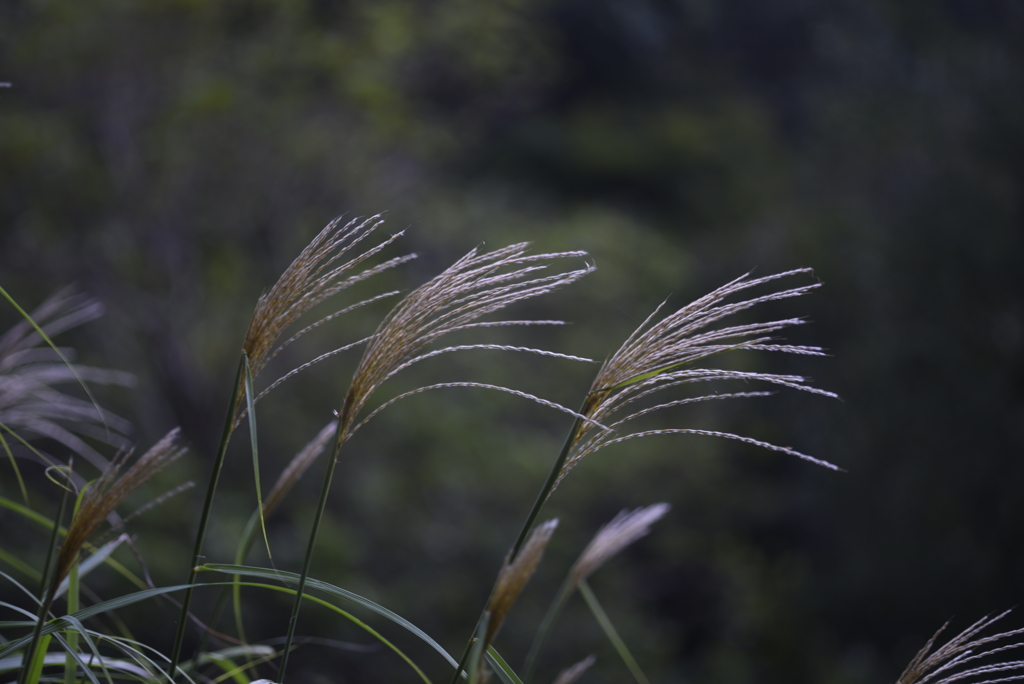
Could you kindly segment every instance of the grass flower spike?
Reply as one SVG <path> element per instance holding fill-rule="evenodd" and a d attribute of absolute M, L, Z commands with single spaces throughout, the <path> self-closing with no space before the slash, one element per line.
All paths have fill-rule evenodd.
<path fill-rule="evenodd" d="M 336 413 L 337 423 L 334 450 L 328 463 L 301 573 L 287 634 L 281 666 L 281 680 L 284 681 L 296 623 L 320 524 L 323 517 L 334 471 L 342 445 L 363 425 L 381 410 L 399 399 L 428 390 L 450 387 L 481 387 L 507 392 L 565 411 L 581 419 L 586 419 L 564 407 L 516 390 L 482 383 L 449 382 L 421 387 L 393 398 L 379 406 L 360 421 L 360 416 L 371 396 L 387 380 L 413 364 L 446 353 L 475 349 L 525 352 L 574 360 L 587 359 L 531 348 L 489 344 L 457 345 L 426 351 L 427 347 L 449 333 L 479 328 L 518 325 L 557 324 L 561 321 L 530 321 L 526 320 L 482 321 L 478 319 L 515 303 L 546 294 L 575 281 L 594 270 L 589 265 L 573 270 L 548 273 L 549 263 L 558 259 L 587 257 L 582 251 L 536 254 L 528 254 L 529 243 L 519 243 L 489 252 L 473 249 L 440 274 L 404 297 L 385 318 L 368 342 L 340 408 Z"/>
<path fill-rule="evenodd" d="M 57 587 L 77 560 L 79 552 L 88 539 L 117 507 L 133 492 L 148 480 L 184 453 L 186 449 L 180 443 L 180 430 L 176 428 L 165 436 L 132 464 L 127 470 L 122 470 L 128 458 L 127 454 L 111 463 L 101 477 L 86 487 L 60 549 L 56 572 L 51 583 L 53 590 Z"/>
<path fill-rule="evenodd" d="M 536 527 L 515 559 L 507 560 L 500 572 L 487 607 L 490 617 L 484 649 L 492 642 L 505 617 L 529 579 L 534 573 L 541 560 L 544 551 L 558 524 L 558 519 L 552 519 Z"/>
<path fill-rule="evenodd" d="M 808 386 L 802 376 L 734 371 L 693 366 L 698 362 L 722 352 L 740 350 L 780 352 L 819 356 L 825 355 L 819 347 L 782 344 L 769 335 L 787 327 L 802 324 L 804 319 L 794 318 L 708 329 L 722 319 L 763 303 L 801 296 L 820 286 L 816 283 L 786 289 L 731 303 L 724 301 L 732 295 L 789 276 L 812 273 L 810 269 L 798 269 L 755 279 L 743 276 L 715 290 L 656 322 L 657 309 L 648 318 L 604 364 L 594 380 L 582 411 L 591 421 L 579 423 L 571 439 L 571 452 L 560 469 L 555 485 L 586 456 L 610 445 L 631 439 L 658 434 L 693 434 L 723 437 L 790 454 L 831 469 L 838 469 L 835 465 L 794 450 L 730 433 L 684 428 L 650 430 L 623 434 L 622 428 L 635 419 L 674 406 L 720 399 L 766 396 L 771 392 L 712 393 L 664 402 L 629 412 L 624 410 L 639 400 L 667 389 L 692 384 L 719 381 L 755 381 L 835 397 L 834 393 Z M 599 429 L 596 424 L 606 425 L 610 430 Z"/>
<path fill-rule="evenodd" d="M 424 348 L 449 333 L 475 328 L 517 325 L 558 324 L 562 321 L 525 321 L 519 320 L 476 322 L 480 318 L 520 301 L 543 295 L 577 280 L 593 270 L 591 266 L 548 275 L 538 275 L 547 269 L 547 262 L 564 258 L 586 258 L 586 252 L 577 251 L 531 255 L 527 253 L 528 243 L 520 243 L 490 252 L 481 253 L 475 248 L 438 276 L 409 294 L 387 316 L 371 339 L 357 369 L 342 408 L 340 440 L 346 438 L 355 418 L 375 390 L 384 382 L 402 370 L 420 361 L 449 352 L 479 349 L 525 352 L 573 360 L 589 360 L 544 350 L 488 344 L 460 345 L 424 352 Z M 473 386 L 473 383 L 446 383 L 417 389 L 394 399 L 429 389 L 450 386 Z"/>
<path fill-rule="evenodd" d="M 587 658 L 560 672 L 557 678 L 555 679 L 554 684 L 572 684 L 578 680 L 596 661 L 596 657 L 590 654 Z"/>
<path fill-rule="evenodd" d="M 1018 629 L 983 637 L 977 635 L 1011 612 L 1007 611 L 994 617 L 981 619 L 937 649 L 932 650 L 945 625 L 931 638 L 908 665 L 896 684 L 950 684 L 957 681 L 973 684 L 983 684 L 1024 680 L 1024 660 L 984 661 L 994 655 L 1010 650 L 1024 648 L 1024 641 L 1020 640 L 1024 629 Z M 1015 641 L 1005 642 L 1012 637 L 1017 637 Z"/>
<path fill-rule="evenodd" d="M 525 679 L 530 680 L 538 655 L 556 619 L 572 594 L 578 589 L 584 592 L 585 598 L 591 603 L 591 592 L 585 580 L 608 561 L 627 547 L 648 534 L 651 525 L 664 516 L 671 507 L 666 503 L 660 503 L 630 511 L 624 510 L 599 530 L 572 567 L 539 626 L 524 664 Z M 616 643 L 618 649 L 633 670 L 635 663 L 623 645 Z M 618 639 L 617 634 L 613 638 L 613 643 Z"/>
<path fill-rule="evenodd" d="M 660 503 L 630 511 L 622 511 L 606 525 L 601 528 L 573 566 L 570 572 L 574 584 L 588 577 L 605 563 L 624 549 L 649 533 L 650 526 L 664 516 L 671 507 L 666 503 Z"/>
<path fill-rule="evenodd" d="M 349 306 L 320 319 L 278 344 L 283 333 L 308 311 L 339 292 L 374 275 L 415 258 L 414 254 L 395 257 L 351 275 L 347 275 L 401 236 L 402 231 L 342 263 L 338 263 L 346 253 L 358 245 L 384 222 L 380 215 L 363 220 L 354 220 L 342 226 L 340 218 L 334 220 L 323 229 L 287 268 L 269 292 L 260 297 L 247 330 L 243 347 L 248 358 L 252 376 L 257 376 L 269 360 L 304 334 L 330 320 L 361 306 L 396 293 L 387 292 Z M 314 362 L 327 357 L 329 353 L 317 358 Z"/>
<path fill-rule="evenodd" d="M 399 237 L 401 232 L 342 262 L 343 257 L 367 238 L 384 220 L 378 215 L 365 220 L 354 220 L 342 225 L 340 217 L 328 224 L 287 268 L 269 292 L 259 298 L 245 336 L 229 406 L 217 451 L 213 459 L 212 470 L 201 514 L 187 584 L 194 584 L 221 470 L 231 436 L 249 408 L 241 408 L 246 403 L 253 404 L 288 378 L 315 363 L 365 342 L 360 340 L 330 351 L 290 371 L 272 383 L 256 396 L 245 398 L 252 381 L 278 353 L 307 332 L 343 314 L 398 292 L 387 292 L 355 303 L 317 320 L 280 343 L 282 335 L 305 314 L 334 295 L 363 280 L 412 259 L 414 255 L 396 257 L 357 272 L 353 272 Z M 172 650 L 170 671 L 174 674 L 180 660 L 192 591 L 190 587 L 185 593 Z M 258 462 L 254 445 L 254 474 L 258 483 Z M 255 437 L 255 420 L 250 416 L 250 434 Z"/>

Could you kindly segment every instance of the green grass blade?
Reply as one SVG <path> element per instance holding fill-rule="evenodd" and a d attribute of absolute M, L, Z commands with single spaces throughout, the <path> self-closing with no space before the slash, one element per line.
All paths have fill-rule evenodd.
<path fill-rule="evenodd" d="M 29 499 L 27 489 L 12 451 L 7 441 L 3 436 L 2 430 L 0 432 L 0 444 L 8 457 L 15 474 L 25 505 L 29 505 Z"/>
<path fill-rule="evenodd" d="M 580 580 L 578 588 L 605 634 L 608 638 L 639 684 L 649 684 L 648 680 L 631 654 L 586 581 Z"/>
<path fill-rule="evenodd" d="M 257 435 L 257 428 L 255 412 L 255 393 L 253 387 L 253 380 L 248 355 L 243 352 L 245 371 L 245 394 L 247 406 L 247 415 L 249 427 L 254 479 L 257 498 L 260 527 L 268 554 L 268 558 L 273 561 L 266 530 L 260 481 Z"/>
<path fill-rule="evenodd" d="M 75 684 L 77 671 L 77 659 L 75 653 L 78 648 L 78 635 L 75 630 L 70 630 L 66 638 L 65 684 Z M 68 611 L 72 613 L 79 609 L 79 597 L 80 563 L 74 563 L 70 569 L 66 585 L 68 594 L 67 603 Z"/>
<path fill-rule="evenodd" d="M 317 597 L 305 594 L 304 599 L 323 606 L 343 616 L 367 632 L 398 655 L 404 661 L 409 665 L 426 684 L 432 684 L 431 680 L 425 674 L 410 658 L 382 635 L 358 618 L 337 606 Z M 293 595 L 297 595 L 297 590 L 289 588 L 259 583 L 241 582 L 242 586 L 256 587 Z"/>
<path fill-rule="evenodd" d="M 352 592 L 309 577 L 307 584 L 308 589 L 315 589 L 331 596 L 355 603 L 391 621 L 417 636 L 445 658 L 453 667 L 458 663 L 431 637 L 407 620 L 390 610 L 370 600 Z M 200 567 L 201 570 L 237 575 L 249 576 L 281 581 L 296 582 L 299 576 L 297 574 L 283 571 L 247 566 L 220 564 L 208 564 Z M 314 598 L 306 595 L 306 599 Z"/>
<path fill-rule="evenodd" d="M 507 663 L 493 647 L 489 646 L 486 655 L 487 660 L 497 676 L 504 684 L 524 684 L 521 680 Z"/>
<path fill-rule="evenodd" d="M 20 504 L 4 497 L 0 497 L 0 507 L 13 511 L 49 530 L 53 528 L 52 521 L 40 514 Z M 109 556 L 102 562 L 142 590 L 150 588 L 146 583 L 116 560 Z M 94 553 L 98 550 L 88 542 L 83 546 Z M 64 527 L 59 527 L 59 533 L 65 536 L 67 531 Z"/>
<path fill-rule="evenodd" d="M 55 467 L 59 465 L 53 462 L 44 454 L 34 447 L 27 441 L 23 438 L 15 431 L 4 423 L 0 423 L 0 429 L 11 435 L 24 446 L 27 448 L 43 462 L 47 464 L 50 467 Z"/>
<path fill-rule="evenodd" d="M 0 548 L 0 561 L 7 564 L 20 572 L 24 575 L 40 583 L 42 578 L 40 572 L 15 556 Z"/>
<path fill-rule="evenodd" d="M 40 637 L 35 645 L 34 653 L 29 663 L 28 667 L 24 669 L 22 681 L 26 684 L 38 684 L 40 678 L 51 636 L 48 634 Z"/>
<path fill-rule="evenodd" d="M 124 537 L 119 538 L 108 542 L 94 552 L 77 566 L 77 573 L 79 577 L 83 577 L 100 565 L 104 563 L 117 547 L 124 541 Z M 70 576 L 62 582 L 55 593 L 55 597 L 60 597 L 63 593 L 69 589 L 70 581 Z M 69 611 L 73 613 L 76 608 L 69 607 Z"/>
<path fill-rule="evenodd" d="M 49 643 L 49 637 L 43 638 L 42 629 L 53 598 L 51 574 L 56 574 L 53 561 L 56 551 L 59 534 L 60 525 L 66 506 L 69 488 L 63 486 L 58 508 L 54 521 L 46 559 L 43 570 L 39 594 L 41 598 L 35 629 L 28 643 L 28 647 L 25 659 L 30 665 L 22 671 L 18 684 L 35 684 L 41 672 L 42 666 L 42 658 Z"/>
<path fill-rule="evenodd" d="M 218 483 L 229 442 L 234 429 L 234 419 L 238 408 L 239 392 L 244 381 L 244 371 L 246 360 L 243 354 L 238 366 L 227 413 L 216 455 L 213 462 L 211 474 L 196 536 L 185 595 L 182 600 L 182 606 L 173 643 L 169 671 L 173 680 L 177 673 L 177 666 L 180 660 L 185 631 L 188 621 L 192 592 L 196 577 L 198 566 L 202 557 L 202 550 Z"/>
<path fill-rule="evenodd" d="M 68 617 L 82 621 L 103 613 L 121 608 L 153 597 L 188 589 L 194 585 L 181 584 L 172 586 L 149 589 L 122 596 L 99 603 L 80 610 Z M 31 635 L 0 644 L 0 657 L 3 657 L 31 642 Z M 48 622 L 41 630 L 41 635 L 45 636 L 62 629 L 66 629 L 71 623 L 63 618 L 57 618 Z"/>
<path fill-rule="evenodd" d="M 61 646 L 64 650 L 65 663 L 68 659 L 77 666 L 81 666 L 86 678 L 88 678 L 92 684 L 102 684 L 95 675 L 88 667 L 86 662 L 82 661 L 81 657 L 77 650 L 69 640 L 63 637 L 58 633 L 54 633 L 52 636 Z M 106 674 L 107 684 L 113 684 L 108 672 Z M 71 630 L 71 634 L 77 634 L 76 630 Z M 106 670 L 101 658 L 101 666 Z M 100 655 L 95 652 L 94 656 Z"/>
<path fill-rule="evenodd" d="M 474 637 L 467 662 L 466 669 L 468 673 L 468 680 L 469 684 L 477 684 L 480 677 L 480 662 L 484 652 L 487 629 L 491 616 L 490 611 L 485 611 Z"/>

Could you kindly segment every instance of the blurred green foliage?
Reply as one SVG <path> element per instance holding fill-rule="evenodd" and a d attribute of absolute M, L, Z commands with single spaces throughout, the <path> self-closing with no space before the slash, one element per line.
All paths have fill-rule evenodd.
<path fill-rule="evenodd" d="M 843 403 L 793 395 L 677 415 L 678 425 L 730 428 L 834 461 L 849 471 L 839 475 L 739 445 L 666 437 L 603 452 L 574 472 L 550 503 L 563 522 L 546 560 L 499 639 L 499 649 L 516 664 L 565 569 L 596 529 L 620 509 L 669 500 L 675 508 L 648 538 L 591 581 L 652 681 L 850 683 L 892 681 L 927 636 L 954 615 L 954 628 L 1021 601 L 1024 458 L 1024 41 L 1024 9 L 1012 0 L 970 2 L 682 0 L 431 0 L 158 0 L 7 0 L 0 10 L 0 121 L 0 280 L 26 306 L 71 281 L 108 304 L 108 317 L 69 339 L 87 361 L 137 373 L 137 390 L 104 391 L 103 402 L 134 421 L 143 447 L 178 423 L 194 444 L 190 459 L 164 475 L 163 489 L 191 478 L 204 486 L 240 341 L 256 298 L 330 217 L 389 211 L 388 228 L 409 230 L 401 244 L 421 257 L 386 283 L 408 290 L 472 247 L 529 239 L 548 249 L 587 248 L 600 270 L 575 288 L 532 304 L 522 315 L 566 318 L 571 327 L 492 336 L 603 359 L 665 296 L 678 305 L 754 267 L 758 274 L 811 265 L 827 286 L 816 297 L 772 309 L 812 320 L 789 339 L 829 347 L 832 360 L 764 359 L 759 369 L 805 373 L 844 397 Z M 453 391 L 406 400 L 359 434 L 343 464 L 312 575 L 380 600 L 458 651 L 569 421 L 508 397 Z M 344 356 L 288 383 L 261 407 L 261 450 L 268 479 L 331 417 L 355 358 Z M 576 405 L 594 369 L 476 351 L 423 366 L 403 382 L 461 380 L 501 383 Z M 202 486 L 132 523 L 139 550 L 156 582 L 183 581 Z M 572 603 L 541 667 L 549 674 L 596 651 L 599 662 L 584 681 L 623 681 L 627 675 L 580 601 Z M 388 654 L 308 645 L 296 656 L 305 681 L 398 681 L 407 676 Z M 243 446 L 237 445 L 209 546 L 210 560 L 225 560 L 254 503 Z M 315 473 L 269 525 L 279 567 L 295 570 L 311 513 Z M 370 332 L 387 308 L 381 304 L 336 322 L 280 358 L 279 371 Z M 255 596 L 247 609 L 254 638 L 279 637 L 288 606 L 274 597 Z M 304 633 L 342 642 L 362 637 L 311 609 L 303 618 Z M 118 589 L 98 574 L 91 585 L 101 597 Z M 14 497 L 17 485 L 5 470 L 0 493 Z M 156 646 L 171 632 L 150 617 Z M 0 512 L 5 540 L 20 534 Z"/>

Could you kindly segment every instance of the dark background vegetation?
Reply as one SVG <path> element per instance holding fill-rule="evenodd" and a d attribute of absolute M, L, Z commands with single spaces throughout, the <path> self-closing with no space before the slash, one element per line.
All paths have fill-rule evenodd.
<path fill-rule="evenodd" d="M 650 536 L 593 578 L 593 585 L 653 682 L 891 682 L 926 637 L 951 617 L 953 629 L 1022 601 L 1024 515 L 1024 266 L 1024 4 L 1001 1 L 513 0 L 288 0 L 6 0 L 0 11 L 0 125 L 0 282 L 26 307 L 70 282 L 107 303 L 107 316 L 62 340 L 78 347 L 83 361 L 135 372 L 134 390 L 100 390 L 101 401 L 135 422 L 141 447 L 180 424 L 194 448 L 147 496 L 192 478 L 199 486 L 133 523 L 139 549 L 158 584 L 184 581 L 194 526 L 242 335 L 257 297 L 328 219 L 388 211 L 386 230 L 408 230 L 400 245 L 421 258 L 362 291 L 415 287 L 472 247 L 533 239 L 541 249 L 587 249 L 599 270 L 577 286 L 520 309 L 516 315 L 559 316 L 574 323 L 560 331 L 492 331 L 487 340 L 527 342 L 602 359 L 666 296 L 677 306 L 734 277 L 812 265 L 825 288 L 762 313 L 810 318 L 789 340 L 828 347 L 832 359 L 747 358 L 747 368 L 808 374 L 844 401 L 791 394 L 672 416 L 672 425 L 728 429 L 785 444 L 841 465 L 841 475 L 743 445 L 675 436 L 635 442 L 594 455 L 573 472 L 550 503 L 563 522 L 544 564 L 499 639 L 498 647 L 516 664 L 565 569 L 596 529 L 620 509 L 668 500 L 674 508 Z M 451 390 L 399 403 L 350 444 L 339 471 L 313 575 L 381 600 L 458 652 L 568 424 L 564 417 L 503 396 Z M 292 381 L 260 406 L 264 482 L 328 420 L 346 387 L 354 355 Z M 394 385 L 464 379 L 503 383 L 576 405 L 595 369 L 551 360 L 478 352 L 427 364 Z M 308 682 L 412 681 L 412 674 L 389 653 L 320 645 L 299 651 L 295 672 Z M 542 680 L 594 651 L 599 662 L 583 682 L 622 682 L 629 677 L 579 601 L 570 606 L 543 663 Z M 238 435 L 219 502 L 208 557 L 226 561 L 254 501 L 244 435 Z M 278 567 L 297 570 L 320 471 L 316 466 L 269 527 Z M 385 304 L 333 324 L 280 364 L 279 371 L 373 330 Z M 283 599 L 254 593 L 246 607 L 250 636 L 267 640 L 285 633 Z M 366 635 L 310 606 L 299 632 L 341 642 L 368 644 Z M 176 611 L 166 604 L 134 613 L 140 637 L 167 650 Z M 436 656 L 385 626 L 440 681 L 446 670 Z M 91 586 L 107 598 L 124 589 L 98 573 Z M 2 466 L 0 494 L 18 497 L 8 464 Z M 34 474 L 37 506 L 56 495 Z"/>

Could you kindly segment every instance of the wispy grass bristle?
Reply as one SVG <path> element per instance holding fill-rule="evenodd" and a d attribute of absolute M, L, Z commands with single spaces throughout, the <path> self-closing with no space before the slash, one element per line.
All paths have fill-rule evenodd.
<path fill-rule="evenodd" d="M 67 348 L 51 348 L 26 318 L 11 327 L 0 340 L 0 430 L 26 438 L 43 437 L 55 441 L 102 470 L 109 462 L 82 437 L 88 437 L 122 451 L 131 446 L 125 435 L 131 430 L 130 422 L 96 405 L 91 395 L 87 401 L 54 389 L 56 385 L 90 383 L 126 386 L 134 386 L 134 376 L 126 372 L 69 364 L 75 357 L 74 350 Z M 67 288 L 52 295 L 29 314 L 48 338 L 95 319 L 102 315 L 104 308 L 98 301 Z"/>
<path fill-rule="evenodd" d="M 491 615 L 485 640 L 484 649 L 492 643 L 507 614 L 541 561 L 544 552 L 558 524 L 558 519 L 552 519 L 537 526 L 514 558 L 507 558 L 500 571 L 486 609 Z"/>
<path fill-rule="evenodd" d="M 990 684 L 1024 680 L 1024 659 L 981 662 L 997 654 L 1011 650 L 1024 648 L 1024 628 L 999 633 L 981 637 L 977 636 L 1011 611 L 1006 611 L 996 616 L 981 619 L 933 651 L 935 643 L 948 624 L 938 630 L 915 656 L 898 679 L 897 684 L 948 684 L 959 681 L 969 684 Z M 1019 639 L 1005 643 L 1014 636 Z"/>
<path fill-rule="evenodd" d="M 335 435 L 337 427 L 336 422 L 332 420 L 301 450 L 294 456 L 279 476 L 264 501 L 264 515 L 269 517 L 287 494 L 302 477 L 315 460 L 320 456 Z"/>
<path fill-rule="evenodd" d="M 269 360 L 282 348 L 318 324 L 308 326 L 278 347 L 277 343 L 284 331 L 314 307 L 343 290 L 374 275 L 412 259 L 415 255 L 396 257 L 351 276 L 343 277 L 375 255 L 400 236 L 400 232 L 339 265 L 335 265 L 347 252 L 359 244 L 384 222 L 382 216 L 378 215 L 364 220 L 355 219 L 342 226 L 340 217 L 329 223 L 310 243 L 288 267 L 269 292 L 260 297 L 245 336 L 243 348 L 248 356 L 253 377 L 257 376 Z M 324 322 L 373 300 L 373 298 L 334 313 L 317 323 Z"/>
<path fill-rule="evenodd" d="M 482 254 L 475 248 L 438 276 L 407 295 L 387 316 L 371 339 L 357 368 L 342 412 L 348 414 L 348 427 L 375 390 L 388 379 L 408 366 L 446 351 L 436 350 L 420 354 L 421 350 L 445 335 L 477 324 L 479 318 L 517 302 L 545 294 L 579 279 L 593 270 L 591 266 L 540 277 L 532 275 L 547 269 L 547 262 L 565 258 L 586 258 L 586 253 L 577 251 L 531 255 L 527 253 L 528 243 L 521 243 Z M 524 321 L 515 321 L 516 325 L 529 324 Z M 530 351 L 550 355 L 554 352 Z"/>
<path fill-rule="evenodd" d="M 185 449 L 179 442 L 180 430 L 176 427 L 122 472 L 128 457 L 128 453 L 113 461 L 99 478 L 85 489 L 61 547 L 52 586 L 58 586 L 78 558 L 79 553 L 84 544 L 115 509 L 136 489 L 184 453 Z"/>
<path fill-rule="evenodd" d="M 766 396 L 769 392 L 749 392 L 715 393 L 664 402 L 625 414 L 623 408 L 663 390 L 692 383 L 722 381 L 762 382 L 835 398 L 834 393 L 807 385 L 803 376 L 736 371 L 692 366 L 697 362 L 728 351 L 764 351 L 819 356 L 825 354 L 819 347 L 782 344 L 769 335 L 784 328 L 805 323 L 803 319 L 793 318 L 707 329 L 725 318 L 764 303 L 805 295 L 821 285 L 815 283 L 772 292 L 736 302 L 725 302 L 732 295 L 787 277 L 812 273 L 810 269 L 798 269 L 755 279 L 745 275 L 656 321 L 664 304 L 660 305 L 602 366 L 592 384 L 581 412 L 590 420 L 579 423 L 555 482 L 554 487 L 585 457 L 605 447 L 635 438 L 664 434 L 697 434 L 732 439 L 796 456 L 831 469 L 838 469 L 832 464 L 794 450 L 726 432 L 689 429 L 666 429 L 646 430 L 623 434 L 621 430 L 627 423 L 657 411 L 684 404 L 728 398 L 746 398 Z M 601 429 L 596 425 L 605 425 L 613 430 Z"/>
<path fill-rule="evenodd" d="M 571 569 L 570 574 L 575 582 L 587 578 L 605 563 L 624 549 L 649 533 L 650 527 L 668 512 L 670 505 L 666 503 L 660 503 L 630 511 L 624 510 L 598 531 Z"/>
<path fill-rule="evenodd" d="M 566 669 L 562 670 L 552 684 L 572 684 L 578 680 L 596 661 L 596 656 L 592 654 L 583 660 Z"/>

